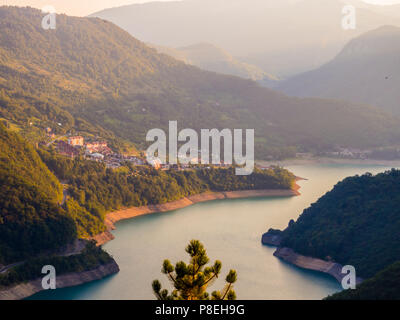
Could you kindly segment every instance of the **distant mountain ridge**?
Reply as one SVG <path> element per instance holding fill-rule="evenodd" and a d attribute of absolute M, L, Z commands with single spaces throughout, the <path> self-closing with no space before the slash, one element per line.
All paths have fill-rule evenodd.
<path fill-rule="evenodd" d="M 224 50 L 210 43 L 199 43 L 186 47 L 170 48 L 162 46 L 152 45 L 158 51 L 169 55 L 188 64 L 196 66 L 202 69 L 223 74 L 232 75 L 256 81 L 261 80 L 273 82 L 277 82 L 278 79 L 262 70 L 258 67 L 238 60 Z"/>
<path fill-rule="evenodd" d="M 357 26 L 355 30 L 344 30 L 341 23 L 344 16 L 341 10 L 350 2 L 337 0 L 301 0 L 297 1 L 279 0 L 187 0 L 167 2 L 153 2 L 106 9 L 90 15 L 111 21 L 143 41 L 169 47 L 181 47 L 200 42 L 210 42 L 228 51 L 232 56 L 250 64 L 257 65 L 263 70 L 280 78 L 284 78 L 316 68 L 333 58 L 349 40 L 366 32 L 387 24 L 400 26 L 400 16 L 387 14 L 392 6 L 380 10 L 379 6 L 369 5 L 361 1 L 354 0 L 350 1 L 357 9 Z"/>
<path fill-rule="evenodd" d="M 257 159 L 293 157 L 299 151 L 317 152 L 330 149 L 337 145 L 348 147 L 366 148 L 394 144 L 400 138 L 400 120 L 370 107 L 346 102 L 317 99 L 298 99 L 261 87 L 252 81 L 205 71 L 158 53 L 111 23 L 97 18 L 75 18 L 58 14 L 56 30 L 43 30 L 41 26 L 42 14 L 39 10 L 13 7 L 0 7 L 0 117 L 27 131 L 44 132 L 45 127 L 51 127 L 57 135 L 72 130 L 104 138 L 115 148 L 122 148 L 125 141 L 133 142 L 142 149 L 146 148 L 146 133 L 153 128 L 168 129 L 168 120 L 177 120 L 180 128 L 191 128 L 198 130 L 205 128 L 255 128 L 255 150 Z"/>
<path fill-rule="evenodd" d="M 400 73 L 400 28 L 392 26 L 385 26 L 369 32 L 349 42 L 339 54 L 330 62 L 315 70 L 304 73 L 282 82 L 278 84 L 278 89 L 290 95 L 303 97 L 308 96 L 343 99 L 355 102 L 366 103 L 379 107 L 386 111 L 400 114 Z"/>

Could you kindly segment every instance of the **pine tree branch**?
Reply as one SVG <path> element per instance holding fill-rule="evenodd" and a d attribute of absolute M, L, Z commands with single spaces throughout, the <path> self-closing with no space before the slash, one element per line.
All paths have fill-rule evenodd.
<path fill-rule="evenodd" d="M 226 296 L 230 290 L 230 289 L 232 285 L 230 282 L 221 300 L 224 300 Z"/>

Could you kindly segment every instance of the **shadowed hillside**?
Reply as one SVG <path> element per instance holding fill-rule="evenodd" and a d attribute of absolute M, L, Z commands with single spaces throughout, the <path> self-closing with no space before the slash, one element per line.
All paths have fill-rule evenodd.
<path fill-rule="evenodd" d="M 356 102 L 371 104 L 393 113 L 400 114 L 400 73 L 400 27 L 385 26 L 365 34 L 351 41 L 345 47 L 335 59 L 318 69 L 294 77 L 278 85 L 279 89 L 291 95 L 300 96 L 312 96 L 328 98 L 338 98 Z"/>
<path fill-rule="evenodd" d="M 398 206 L 400 185 L 400 171 L 394 169 L 374 176 L 368 173 L 361 176 L 349 177 L 340 182 L 336 186 L 308 208 L 304 210 L 296 222 L 291 221 L 288 227 L 283 233 L 283 239 L 280 246 L 292 248 L 295 252 L 308 256 L 334 261 L 344 265 L 353 265 L 356 269 L 357 275 L 363 278 L 368 278 L 373 276 L 378 272 L 399 260 L 400 248 L 400 211 Z"/>

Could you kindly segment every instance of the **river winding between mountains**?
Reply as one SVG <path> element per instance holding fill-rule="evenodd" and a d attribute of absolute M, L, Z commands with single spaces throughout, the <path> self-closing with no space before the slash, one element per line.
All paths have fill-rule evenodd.
<path fill-rule="evenodd" d="M 320 299 L 341 289 L 339 284 L 335 279 L 320 273 L 299 269 L 280 260 L 273 256 L 274 248 L 261 245 L 261 236 L 270 228 L 284 229 L 291 219 L 297 219 L 303 210 L 333 187 L 339 181 L 348 176 L 369 172 L 376 173 L 392 168 L 387 166 L 337 164 L 327 165 L 310 164 L 286 167 L 298 176 L 309 179 L 299 181 L 301 195 L 296 197 L 282 197 L 224 200 L 216 200 L 165 213 L 147 215 L 118 222 L 113 233 L 115 240 L 109 242 L 103 246 L 115 259 L 121 268 L 119 273 L 101 280 L 74 287 L 42 292 L 35 295 L 30 299 L 154 299 L 151 288 L 151 281 L 158 278 L 165 286 L 169 286 L 167 279 L 160 273 L 162 262 L 166 257 L 174 263 L 179 260 L 188 260 L 184 249 L 190 239 L 199 239 L 204 243 L 211 260 L 219 259 L 223 262 L 222 279 L 231 267 L 238 271 L 238 279 L 235 290 L 239 299 Z M 219 280 L 208 290 L 221 289 L 223 279 Z"/>

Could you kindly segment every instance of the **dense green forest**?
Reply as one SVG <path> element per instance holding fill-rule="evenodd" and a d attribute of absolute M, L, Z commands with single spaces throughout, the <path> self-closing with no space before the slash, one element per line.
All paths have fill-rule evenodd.
<path fill-rule="evenodd" d="M 72 198 L 67 199 L 63 204 L 63 187 L 55 176 L 42 161 L 36 150 L 16 133 L 11 132 L 0 124 L 0 233 L 0 265 L 23 260 L 44 252 L 53 251 L 62 247 L 79 237 L 90 237 L 106 229 L 102 220 L 81 206 Z"/>
<path fill-rule="evenodd" d="M 369 278 L 400 259 L 400 209 L 398 205 L 400 201 L 400 171 L 394 169 L 374 176 L 370 174 L 346 178 L 303 212 L 296 222 L 291 221 L 288 227 L 283 233 L 282 246 L 293 248 L 297 253 L 324 259 L 331 259 L 342 264 L 355 266 L 358 277 Z"/>
<path fill-rule="evenodd" d="M 377 274 L 373 277 L 363 282 L 354 290 L 349 289 L 335 294 L 326 298 L 326 300 L 400 300 L 400 262 L 396 262 Z"/>
<path fill-rule="evenodd" d="M 400 121 L 370 107 L 337 101 L 292 98 L 259 86 L 254 82 L 204 71 L 177 61 L 150 48 L 113 24 L 97 18 L 80 18 L 57 15 L 57 30 L 42 30 L 41 25 L 42 13 L 35 9 L 2 6 L 0 10 L 0 116 L 21 129 L 21 134 L 30 140 L 41 141 L 44 128 L 51 127 L 57 135 L 73 130 L 107 139 L 114 149 L 123 150 L 133 142 L 140 148 L 144 147 L 146 134 L 149 129 L 156 128 L 168 129 L 168 120 L 177 120 L 179 126 L 198 130 L 202 128 L 255 128 L 256 139 L 255 143 L 257 160 L 268 157 L 279 158 L 294 156 L 297 151 L 323 151 L 337 145 L 351 147 L 367 148 L 394 144 L 400 135 Z"/>
<path fill-rule="evenodd" d="M 77 158 L 73 160 L 56 154 L 52 151 L 40 150 L 40 154 L 43 160 L 57 177 L 69 184 L 70 201 L 78 208 L 82 208 L 96 217 L 99 221 L 103 221 L 106 212 L 124 207 L 158 204 L 180 199 L 187 196 L 208 191 L 225 191 L 263 189 L 288 189 L 292 188 L 295 178 L 293 174 L 286 170 L 278 167 L 273 169 L 265 170 L 256 169 L 250 176 L 236 176 L 234 168 L 218 169 L 194 169 L 182 171 L 171 170 L 167 171 L 161 171 L 145 166 L 134 166 L 127 162 L 124 167 L 116 170 L 106 168 L 104 164 Z"/>
<path fill-rule="evenodd" d="M 57 275 L 69 273 L 81 272 L 94 269 L 100 265 L 106 264 L 112 261 L 112 259 L 110 255 L 92 242 L 87 245 L 85 249 L 79 254 L 68 256 L 55 256 L 57 255 L 42 256 L 28 259 L 25 263 L 12 268 L 4 274 L 0 274 L 0 288 L 10 286 L 10 285 L 36 279 L 41 275 L 42 267 L 46 265 L 53 265 L 57 271 Z"/>
<path fill-rule="evenodd" d="M 0 236 L 0 264 L 7 262 L 14 262 L 38 253 L 44 250 L 49 250 L 57 248 L 73 240 L 76 236 L 77 231 L 74 222 L 58 204 L 62 199 L 62 187 L 56 178 L 44 164 L 32 146 L 25 142 L 15 134 L 8 131 L 0 124 Z"/>
<path fill-rule="evenodd" d="M 0 288 L 25 281 L 38 278 L 41 274 L 42 265 L 51 264 L 57 268 L 57 274 L 72 272 L 79 272 L 93 269 L 99 265 L 110 262 L 112 258 L 104 251 L 90 242 L 81 254 L 70 256 L 56 256 L 57 252 L 71 243 L 78 237 L 87 236 L 104 229 L 103 221 L 98 221 L 82 207 L 70 199 L 62 206 L 63 198 L 63 187 L 54 175 L 42 161 L 35 149 L 17 134 L 9 131 L 0 122 L 0 269 L 5 265 L 17 262 L 23 262 L 5 272 L 0 274 Z M 98 222 L 97 226 L 93 221 Z"/>

